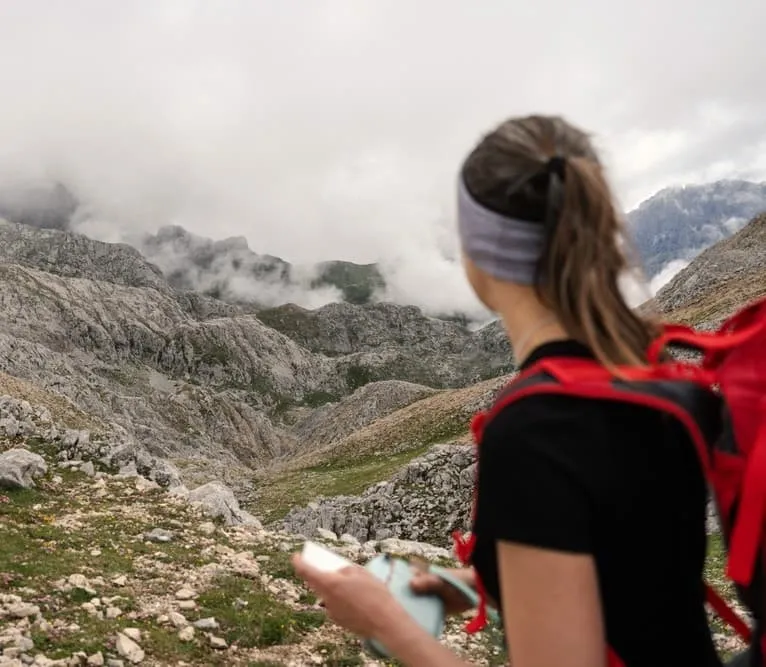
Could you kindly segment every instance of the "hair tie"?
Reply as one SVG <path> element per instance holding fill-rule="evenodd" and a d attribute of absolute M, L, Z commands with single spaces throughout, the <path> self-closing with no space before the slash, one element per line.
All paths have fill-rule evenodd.
<path fill-rule="evenodd" d="M 548 173 L 557 175 L 562 181 L 565 179 L 567 161 L 564 156 L 554 155 L 547 162 L 545 166 L 545 171 Z"/>

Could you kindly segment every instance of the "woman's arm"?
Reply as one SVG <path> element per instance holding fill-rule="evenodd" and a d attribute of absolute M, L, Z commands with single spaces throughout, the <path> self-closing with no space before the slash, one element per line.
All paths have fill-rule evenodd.
<path fill-rule="evenodd" d="M 473 663 L 466 662 L 415 623 L 404 612 L 385 620 L 381 625 L 381 631 L 376 639 L 382 643 L 405 667 L 472 667 Z"/>
<path fill-rule="evenodd" d="M 407 613 L 382 582 L 365 569 L 358 566 L 347 567 L 335 572 L 321 571 L 305 562 L 300 554 L 294 554 L 292 560 L 297 573 L 322 599 L 329 617 L 338 624 L 364 637 L 376 640 L 382 644 L 407 667 L 470 667 L 471 663 L 462 660 L 419 626 Z"/>
<path fill-rule="evenodd" d="M 498 542 L 497 548 L 504 623 L 511 664 L 516 667 L 606 667 L 606 649 L 598 584 L 595 566 L 592 556 L 544 549 L 508 542 Z"/>

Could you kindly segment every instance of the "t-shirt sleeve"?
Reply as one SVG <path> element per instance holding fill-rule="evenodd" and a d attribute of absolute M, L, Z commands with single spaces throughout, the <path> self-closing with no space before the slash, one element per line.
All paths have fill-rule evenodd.
<path fill-rule="evenodd" d="M 496 539 L 566 552 L 587 553 L 592 552 L 593 494 L 589 487 L 587 463 L 593 431 L 575 411 L 563 412 L 534 410 L 534 404 L 526 406 L 521 403 L 508 406 L 486 426 L 479 453 L 478 501 L 475 530 L 486 530 Z"/>

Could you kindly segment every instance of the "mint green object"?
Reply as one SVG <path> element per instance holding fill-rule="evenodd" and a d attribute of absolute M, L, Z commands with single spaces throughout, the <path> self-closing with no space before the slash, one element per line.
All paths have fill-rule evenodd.
<path fill-rule="evenodd" d="M 387 554 L 381 554 L 368 562 L 364 567 L 375 576 L 385 583 L 392 594 L 414 620 L 433 637 L 440 638 L 445 624 L 445 612 L 443 602 L 439 596 L 419 594 L 412 591 L 410 583 L 414 573 L 410 563 L 402 559 L 393 557 Z M 475 608 L 479 603 L 479 597 L 475 590 L 453 576 L 443 568 L 430 564 L 428 571 L 438 576 L 461 592 Z M 381 658 L 392 657 L 385 647 L 375 640 L 365 640 L 365 649 Z M 497 622 L 499 618 L 494 610 L 488 609 L 488 619 L 492 622 Z"/>

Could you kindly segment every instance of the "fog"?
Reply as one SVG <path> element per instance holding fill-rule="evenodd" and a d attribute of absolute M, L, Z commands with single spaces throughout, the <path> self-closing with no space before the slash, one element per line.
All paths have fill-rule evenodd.
<path fill-rule="evenodd" d="M 452 0 L 224 0 L 214 3 L 191 0 L 67 0 L 0 2 L 0 181 L 6 188 L 61 181 L 84 205 L 73 222 L 78 230 L 107 241 L 132 240 L 170 223 L 211 239 L 243 236 L 255 252 L 276 255 L 302 266 L 329 259 L 381 263 L 389 288 L 387 296 L 435 311 L 446 308 L 481 314 L 455 259 L 453 184 L 459 160 L 483 132 L 510 114 L 559 113 L 595 133 L 623 208 L 630 208 L 663 186 L 731 177 L 766 180 L 766 90 L 761 69 L 766 59 L 766 3 L 756 0 L 709 3 L 675 0 L 620 4 L 597 0 L 574 4 L 560 0 L 524 3 L 490 0 L 474 3 Z M 337 298 L 330 290 L 318 300 Z"/>

